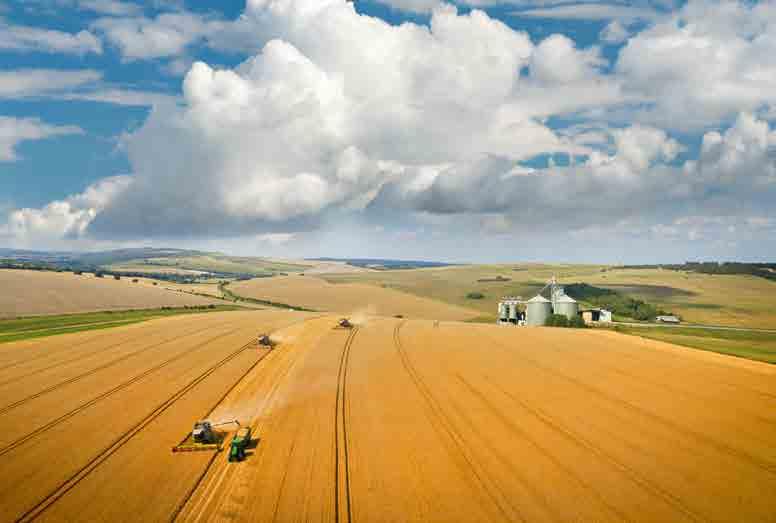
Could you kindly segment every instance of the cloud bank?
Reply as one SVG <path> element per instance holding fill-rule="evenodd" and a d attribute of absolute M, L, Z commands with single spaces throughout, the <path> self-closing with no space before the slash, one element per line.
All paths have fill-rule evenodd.
<path fill-rule="evenodd" d="M 553 35 L 537 41 L 476 9 L 464 15 L 448 4 L 434 7 L 428 26 L 407 23 L 397 26 L 359 13 L 345 0 L 248 0 L 244 14 L 235 21 L 171 18 L 100 19 L 95 26 L 129 60 L 181 55 L 198 38 L 216 49 L 240 49 L 252 56 L 235 68 L 219 68 L 200 61 L 192 64 L 183 78 L 181 101 L 159 99 L 144 125 L 121 140 L 133 171 L 42 209 L 26 209 L 9 221 L 5 234 L 129 239 L 227 237 L 293 238 L 345 218 L 387 226 L 459 231 L 465 221 L 468 234 L 502 234 L 526 229 L 591 234 L 601 230 L 642 229 L 654 237 L 700 236 L 737 228 L 771 235 L 776 184 L 773 160 L 776 137 L 769 121 L 776 74 L 774 8 L 737 2 L 693 1 L 630 37 L 626 28 L 609 25 L 608 40 L 627 42 L 612 64 L 597 47 L 581 48 L 565 35 Z M 701 145 L 693 152 L 678 137 L 687 129 L 697 131 Z"/>

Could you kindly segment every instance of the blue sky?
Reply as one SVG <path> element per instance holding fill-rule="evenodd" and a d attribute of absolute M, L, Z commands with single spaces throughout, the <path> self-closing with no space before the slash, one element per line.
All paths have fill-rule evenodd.
<path fill-rule="evenodd" d="M 432 0 L 290 0 L 139 2 L 126 0 L 0 0 L 0 244 L 27 248 L 84 250 L 131 245 L 175 245 L 272 256 L 350 256 L 492 261 L 516 260 L 646 262 L 697 259 L 773 259 L 776 231 L 776 132 L 772 131 L 776 100 L 776 8 L 770 3 L 701 0 L 688 2 L 652 1 L 461 0 L 453 5 Z"/>

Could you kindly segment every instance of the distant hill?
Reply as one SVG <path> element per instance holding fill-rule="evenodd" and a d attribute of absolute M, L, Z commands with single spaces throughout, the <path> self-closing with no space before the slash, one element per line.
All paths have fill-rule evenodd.
<path fill-rule="evenodd" d="M 381 270 L 413 269 L 420 268 L 436 268 L 457 265 L 449 263 L 427 261 L 405 260 L 380 259 L 364 258 L 340 258 L 323 257 L 319 258 L 308 258 L 308 260 L 313 261 L 343 262 L 356 267 L 367 268 Z"/>
<path fill-rule="evenodd" d="M 49 252 L 26 250 L 0 249 L 0 268 L 18 268 L 38 270 L 67 270 L 131 276 L 145 276 L 181 282 L 189 282 L 205 278 L 230 278 L 243 279 L 295 272 L 299 272 L 307 268 L 307 265 L 271 260 L 259 257 L 238 257 L 195 250 L 144 247 L 92 252 Z"/>

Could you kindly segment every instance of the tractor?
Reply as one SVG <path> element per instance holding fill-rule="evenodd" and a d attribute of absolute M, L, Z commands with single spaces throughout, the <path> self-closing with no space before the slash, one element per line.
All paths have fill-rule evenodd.
<path fill-rule="evenodd" d="M 228 460 L 230 462 L 239 462 L 245 460 L 245 452 L 251 442 L 251 427 L 241 427 L 234 436 L 231 442 Z"/>

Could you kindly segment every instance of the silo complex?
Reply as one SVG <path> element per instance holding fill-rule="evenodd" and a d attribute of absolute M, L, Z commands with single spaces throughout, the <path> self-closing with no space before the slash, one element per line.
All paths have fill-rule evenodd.
<path fill-rule="evenodd" d="M 572 298 L 565 294 L 559 294 L 555 296 L 553 305 L 554 313 L 560 315 L 565 315 L 570 321 L 578 316 L 578 303 Z"/>
<path fill-rule="evenodd" d="M 532 326 L 543 326 L 549 316 L 552 312 L 552 303 L 541 295 L 538 295 L 526 302 L 526 324 Z"/>

